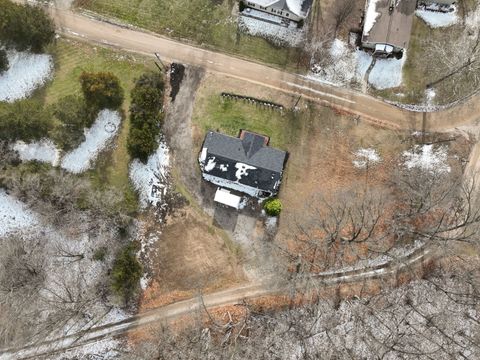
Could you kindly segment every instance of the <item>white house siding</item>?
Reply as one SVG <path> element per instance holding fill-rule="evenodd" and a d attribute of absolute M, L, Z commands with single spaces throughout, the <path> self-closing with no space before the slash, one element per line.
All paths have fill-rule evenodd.
<path fill-rule="evenodd" d="M 219 186 L 222 187 L 238 191 L 244 193 L 253 197 L 259 197 L 260 189 L 255 188 L 229 180 L 223 179 L 218 177 L 203 173 L 203 178 L 207 181 Z"/>
<path fill-rule="evenodd" d="M 242 0 L 244 4 L 248 7 L 252 8 L 268 13 L 275 15 L 291 20 L 298 22 L 304 19 L 304 17 L 300 16 L 292 11 L 285 10 L 283 4 L 284 6 L 284 0 L 277 1 L 273 1 L 269 0 L 265 1 L 260 0 L 255 2 Z"/>

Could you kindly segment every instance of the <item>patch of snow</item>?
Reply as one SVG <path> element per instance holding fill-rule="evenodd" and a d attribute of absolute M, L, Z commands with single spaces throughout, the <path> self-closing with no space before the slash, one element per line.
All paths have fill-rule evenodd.
<path fill-rule="evenodd" d="M 149 205 L 158 206 L 162 201 L 166 194 L 167 188 L 167 178 L 169 170 L 170 159 L 169 150 L 166 144 L 161 142 L 156 152 L 148 158 L 147 164 L 143 164 L 140 160 L 136 159 L 133 160 L 130 166 L 129 175 L 135 189 L 139 195 L 140 205 L 143 209 L 149 206 Z"/>
<path fill-rule="evenodd" d="M 205 166 L 204 170 L 208 172 L 209 172 L 214 169 L 216 165 L 215 158 L 216 157 L 213 157 L 209 159 L 208 162 Z"/>
<path fill-rule="evenodd" d="M 38 221 L 34 213 L 27 209 L 25 205 L 13 197 L 7 194 L 4 190 L 0 189 L 0 237 L 6 236 L 6 235 L 38 225 Z"/>
<path fill-rule="evenodd" d="M 423 10 L 421 9 L 416 10 L 416 15 L 422 19 L 429 27 L 434 28 L 446 27 L 451 26 L 459 22 L 459 18 L 457 15 L 456 7 L 454 12 L 443 12 Z"/>
<path fill-rule="evenodd" d="M 221 164 L 220 163 L 219 168 L 222 172 L 224 172 L 228 171 L 228 164 Z"/>
<path fill-rule="evenodd" d="M 60 153 L 53 142 L 47 139 L 43 139 L 43 140 L 35 142 L 30 143 L 26 143 L 22 141 L 17 141 L 12 147 L 13 150 L 17 151 L 22 161 L 36 161 L 49 163 L 53 165 L 53 166 L 57 166 L 59 161 Z"/>
<path fill-rule="evenodd" d="M 365 16 L 364 23 L 363 34 L 367 36 L 373 27 L 377 19 L 381 14 L 376 10 L 377 8 L 377 2 L 380 0 L 368 0 L 368 5 Z"/>
<path fill-rule="evenodd" d="M 292 12 L 299 16 L 305 16 L 305 14 L 302 10 L 302 7 L 304 0 L 286 0 L 287 5 L 288 7 L 291 11 Z"/>
<path fill-rule="evenodd" d="M 13 102 L 28 97 L 37 88 L 45 83 L 50 77 L 53 71 L 53 59 L 51 55 L 41 54 L 34 54 L 27 52 L 8 51 L 7 55 L 9 63 L 9 69 L 0 76 L 0 101 Z"/>
<path fill-rule="evenodd" d="M 373 57 L 369 53 L 359 50 L 357 50 L 355 54 L 356 56 L 356 66 L 354 70 L 358 80 L 362 81 L 365 75 L 373 60 Z"/>
<path fill-rule="evenodd" d="M 391 58 L 385 59 L 377 59 L 375 65 L 369 75 L 368 82 L 378 90 L 386 89 L 400 86 L 402 82 L 403 74 L 403 66 L 406 60 L 406 52 L 404 52 L 402 59 Z"/>
<path fill-rule="evenodd" d="M 431 144 L 429 145 L 415 145 L 411 151 L 405 151 L 403 154 L 404 160 L 404 165 L 409 169 L 415 168 L 434 173 L 446 173 L 450 172 L 450 167 L 447 162 L 448 160 L 447 146 L 440 146 L 436 148 Z"/>
<path fill-rule="evenodd" d="M 367 168 L 367 166 L 374 165 L 380 162 L 382 160 L 381 159 L 376 150 L 372 148 L 361 148 L 354 153 L 356 159 L 352 161 L 354 166 L 361 169 Z"/>
<path fill-rule="evenodd" d="M 206 160 L 207 154 L 207 148 L 203 147 L 205 148 L 202 148 L 202 151 L 200 156 L 199 159 L 200 162 L 204 162 Z"/>
<path fill-rule="evenodd" d="M 346 43 L 336 38 L 330 48 L 326 57 L 322 58 L 319 63 L 312 64 L 310 73 L 306 78 L 327 83 L 338 86 L 348 85 L 353 82 L 362 82 L 373 60 L 372 54 L 358 49 L 354 50 L 350 49 Z M 377 89 L 385 89 L 400 86 L 402 82 L 402 72 L 406 57 L 406 53 L 401 59 L 391 58 L 385 59 L 377 58 L 374 66 L 369 75 L 368 82 Z"/>
<path fill-rule="evenodd" d="M 311 77 L 315 79 L 320 79 L 328 83 L 336 85 L 346 85 L 355 80 L 357 75 L 355 71 L 357 63 L 357 58 L 356 53 L 352 52 L 344 42 L 338 39 L 335 39 L 332 44 L 329 50 L 330 60 L 327 64 L 313 64 Z"/>
<path fill-rule="evenodd" d="M 250 35 L 263 37 L 269 40 L 279 46 L 284 46 L 286 45 L 294 47 L 299 46 L 302 42 L 305 36 L 303 29 L 298 28 L 295 22 L 290 21 L 288 26 L 279 25 L 263 20 L 261 20 L 247 16 L 240 15 L 238 21 L 239 29 Z"/>
<path fill-rule="evenodd" d="M 434 89 L 432 88 L 426 90 L 426 94 L 427 102 L 430 104 L 436 96 L 436 93 Z"/>
<path fill-rule="evenodd" d="M 85 141 L 77 148 L 67 154 L 63 159 L 61 163 L 61 167 L 70 172 L 75 173 L 80 173 L 85 171 L 91 167 L 99 154 L 108 144 L 110 140 L 112 140 L 118 131 L 121 121 L 121 116 L 117 111 L 107 110 L 101 110 L 98 116 L 91 128 L 86 131 L 85 136 Z"/>
<path fill-rule="evenodd" d="M 88 343 L 87 344 L 72 348 L 64 352 L 60 353 L 56 355 L 51 355 L 50 360 L 57 360 L 100 359 L 113 359 L 120 358 L 123 352 L 120 350 L 123 346 L 119 340 L 109 338 L 101 340 L 97 341 Z"/>
<path fill-rule="evenodd" d="M 251 166 L 240 162 L 235 164 L 235 167 L 237 170 L 235 174 L 237 181 L 240 181 L 243 175 L 248 176 L 248 170 L 256 170 L 257 168 L 253 166 Z"/>

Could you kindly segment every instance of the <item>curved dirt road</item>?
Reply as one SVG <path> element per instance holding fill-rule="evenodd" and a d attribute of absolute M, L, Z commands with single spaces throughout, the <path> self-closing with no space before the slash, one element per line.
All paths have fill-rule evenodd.
<path fill-rule="evenodd" d="M 246 300 L 269 295 L 288 293 L 288 287 L 280 287 L 274 288 L 259 284 L 248 284 L 195 298 L 177 302 L 163 307 L 157 308 L 121 321 L 91 328 L 71 335 L 19 348 L 5 349 L 0 349 L 0 360 L 15 359 L 33 359 L 43 356 L 47 356 L 98 341 L 105 338 L 124 334 L 131 330 L 156 322 L 165 322 L 194 312 L 205 308 L 209 309 L 222 306 L 242 304 Z M 427 248 L 423 246 L 401 258 L 379 265 L 362 268 L 354 270 L 349 269 L 317 274 L 314 278 L 318 286 L 329 286 L 341 283 L 350 283 L 385 277 L 395 274 L 406 267 L 411 267 L 423 262 L 432 252 Z"/>
<path fill-rule="evenodd" d="M 81 39 L 87 41 L 151 56 L 156 52 L 164 59 L 169 62 L 173 61 L 202 67 L 209 71 L 240 79 L 290 93 L 300 94 L 304 97 L 325 104 L 362 116 L 366 120 L 374 122 L 380 125 L 396 129 L 408 129 L 436 131 L 448 130 L 466 124 L 475 124 L 480 118 L 480 96 L 474 96 L 459 105 L 444 111 L 429 113 L 424 127 L 422 113 L 404 110 L 375 98 L 349 89 L 335 87 L 307 79 L 303 76 L 283 71 L 258 63 L 232 56 L 203 49 L 146 32 L 105 22 L 68 10 L 50 7 L 49 10 L 57 25 L 59 31 L 67 36 Z"/>

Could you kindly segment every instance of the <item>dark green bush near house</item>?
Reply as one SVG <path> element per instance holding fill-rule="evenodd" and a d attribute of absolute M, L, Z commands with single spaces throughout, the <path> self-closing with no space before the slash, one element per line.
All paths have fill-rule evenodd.
<path fill-rule="evenodd" d="M 55 34 L 55 29 L 53 21 L 48 16 L 41 8 L 33 6 L 16 4 L 8 0 L 0 0 L 0 43 L 7 48 L 12 48 L 21 51 L 30 50 L 34 52 L 42 52 L 47 45 L 53 41 Z"/>
<path fill-rule="evenodd" d="M 246 7 L 244 3 L 242 2 L 244 1 L 239 1 L 239 10 L 240 12 L 244 11 Z"/>
<path fill-rule="evenodd" d="M 76 147 L 85 140 L 84 132 L 84 128 L 90 126 L 89 115 L 85 101 L 80 97 L 71 95 L 61 98 L 53 107 L 53 114 L 60 123 L 51 134 L 55 141 L 63 150 L 68 151 Z"/>
<path fill-rule="evenodd" d="M 6 51 L 4 49 L 0 49 L 0 75 L 9 69 L 9 63 Z"/>
<path fill-rule="evenodd" d="M 158 145 L 157 138 L 160 133 L 160 129 L 163 119 L 162 107 L 163 105 L 163 95 L 164 85 L 162 77 L 159 73 L 145 73 L 137 81 L 134 88 L 131 93 L 132 101 L 130 108 L 130 115 L 131 127 L 127 142 L 127 148 L 129 153 L 132 158 L 137 158 L 145 163 L 150 155 L 154 152 Z"/>
<path fill-rule="evenodd" d="M 138 288 L 140 279 L 142 274 L 142 267 L 137 259 L 136 254 L 138 250 L 138 244 L 132 242 L 120 250 L 116 257 L 111 274 L 112 283 L 112 287 L 116 294 L 123 297 L 126 302 L 130 300 L 136 289 Z"/>
<path fill-rule="evenodd" d="M 124 92 L 119 80 L 115 75 L 109 72 L 101 72 L 97 73 L 83 72 L 80 77 L 81 86 L 86 103 L 88 107 L 98 110 L 107 108 L 113 110 L 117 109 L 122 105 L 124 97 Z"/>
<path fill-rule="evenodd" d="M 0 103 L 0 139 L 10 141 L 22 140 L 27 142 L 40 139 L 48 136 L 49 132 L 53 127 L 53 123 L 51 114 L 40 102 L 33 100 L 22 100 L 12 103 Z"/>
<path fill-rule="evenodd" d="M 281 213 L 282 209 L 282 204 L 280 200 L 276 198 L 272 198 L 265 201 L 264 208 L 266 212 L 269 216 L 277 216 Z"/>

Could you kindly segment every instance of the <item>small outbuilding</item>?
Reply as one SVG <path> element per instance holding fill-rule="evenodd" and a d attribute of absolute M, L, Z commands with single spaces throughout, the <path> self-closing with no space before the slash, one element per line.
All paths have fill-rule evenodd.
<path fill-rule="evenodd" d="M 238 138 L 212 131 L 207 132 L 199 157 L 199 162 L 203 179 L 223 188 L 246 194 L 258 198 L 266 198 L 276 195 L 279 190 L 287 157 L 287 152 L 269 147 L 269 138 L 249 131 L 241 130 Z M 217 193 L 219 202 L 236 204 L 236 200 L 228 193 Z"/>

